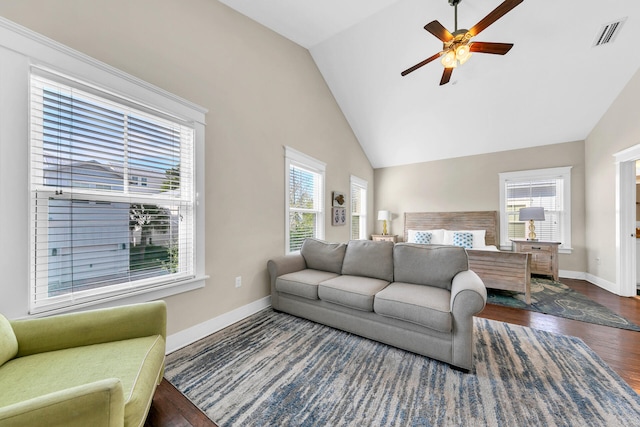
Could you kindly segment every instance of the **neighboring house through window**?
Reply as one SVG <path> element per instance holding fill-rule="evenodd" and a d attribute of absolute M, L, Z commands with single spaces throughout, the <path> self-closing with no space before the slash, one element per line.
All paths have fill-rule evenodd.
<path fill-rule="evenodd" d="M 560 242 L 559 251 L 570 254 L 571 248 L 571 167 L 554 168 L 503 173 L 499 173 L 500 187 L 500 223 L 501 249 L 511 249 L 511 240 L 521 240 L 527 238 L 528 230 L 528 221 L 519 221 L 519 209 L 527 207 L 544 207 L 545 221 L 535 221 L 535 230 L 538 240 Z"/>
<path fill-rule="evenodd" d="M 352 175 L 350 180 L 351 184 L 351 240 L 364 240 L 368 239 L 367 222 L 367 181 Z"/>
<path fill-rule="evenodd" d="M 289 147 L 285 147 L 285 170 L 286 182 L 285 186 L 286 196 L 285 253 L 289 253 L 299 251 L 304 240 L 309 237 L 324 239 L 324 201 L 323 199 L 326 164 Z"/>

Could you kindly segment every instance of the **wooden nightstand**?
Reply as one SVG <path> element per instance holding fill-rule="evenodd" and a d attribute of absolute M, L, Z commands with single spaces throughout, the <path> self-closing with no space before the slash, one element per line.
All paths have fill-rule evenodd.
<path fill-rule="evenodd" d="M 372 235 L 372 240 L 375 241 L 387 241 L 395 243 L 397 243 L 397 235 Z"/>
<path fill-rule="evenodd" d="M 559 242 L 532 241 L 522 240 L 514 240 L 512 243 L 514 252 L 528 253 L 532 254 L 531 261 L 531 273 L 552 276 L 554 280 L 558 281 L 558 248 L 560 244 Z"/>

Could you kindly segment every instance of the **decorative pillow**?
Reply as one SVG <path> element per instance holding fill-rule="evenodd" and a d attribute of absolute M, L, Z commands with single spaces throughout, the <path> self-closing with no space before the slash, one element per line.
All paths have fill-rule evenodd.
<path fill-rule="evenodd" d="M 445 229 L 435 229 L 433 230 L 408 230 L 407 232 L 408 236 L 407 243 L 418 243 L 416 240 L 416 233 L 424 232 L 427 233 L 431 233 L 431 239 L 430 244 L 444 244 L 444 237 Z"/>
<path fill-rule="evenodd" d="M 473 248 L 482 248 L 486 246 L 485 240 L 486 234 L 486 230 L 445 230 L 444 235 L 443 244 L 448 245 L 453 245 L 453 237 L 454 233 L 459 232 L 469 233 L 473 234 Z"/>
<path fill-rule="evenodd" d="M 456 246 L 462 247 L 466 249 L 471 249 L 473 246 L 473 234 L 470 232 L 453 232 L 453 245 Z"/>
<path fill-rule="evenodd" d="M 417 231 L 415 234 L 414 243 L 421 244 L 430 244 L 431 242 L 432 237 L 432 233 L 423 231 Z"/>
<path fill-rule="evenodd" d="M 0 365 L 1 365 L 15 357 L 18 351 L 18 343 L 16 337 L 12 328 L 8 320 L 4 316 L 0 314 Z"/>

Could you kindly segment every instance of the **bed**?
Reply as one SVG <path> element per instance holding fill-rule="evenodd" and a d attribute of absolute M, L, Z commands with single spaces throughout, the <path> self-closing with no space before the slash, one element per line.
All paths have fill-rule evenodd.
<path fill-rule="evenodd" d="M 485 247 L 475 247 L 467 250 L 469 259 L 469 268 L 478 274 L 487 288 L 512 291 L 524 293 L 527 304 L 531 304 L 531 263 L 530 254 L 497 250 L 499 245 L 498 232 L 498 213 L 494 211 L 474 211 L 472 212 L 425 212 L 405 213 L 404 224 L 404 242 L 410 241 L 409 234 L 416 231 L 435 230 L 442 229 L 452 231 L 465 230 L 485 230 Z"/>

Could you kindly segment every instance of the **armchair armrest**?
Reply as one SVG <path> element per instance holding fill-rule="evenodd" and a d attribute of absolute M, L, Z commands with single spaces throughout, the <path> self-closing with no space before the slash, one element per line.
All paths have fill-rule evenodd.
<path fill-rule="evenodd" d="M 487 293 L 485 285 L 477 274 L 471 270 L 466 270 L 459 273 L 453 278 L 451 292 L 451 311 L 454 315 L 472 316 L 483 310 L 486 304 L 487 297 Z"/>
<path fill-rule="evenodd" d="M 274 290 L 275 280 L 278 276 L 302 270 L 306 268 L 306 263 L 303 256 L 297 253 L 277 257 L 269 260 L 267 264 L 273 293 Z"/>
<path fill-rule="evenodd" d="M 146 303 L 60 315 L 37 319 L 15 320 L 10 322 L 18 341 L 18 357 L 55 350 L 155 335 L 162 335 L 166 340 L 166 305 L 163 300 Z"/>
<path fill-rule="evenodd" d="M 124 400 L 122 384 L 119 379 L 111 378 L 59 391 L 0 408 L 0 425 L 4 427 L 23 426 L 74 427 L 97 426 L 120 427 L 124 425 Z"/>

